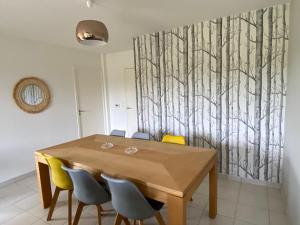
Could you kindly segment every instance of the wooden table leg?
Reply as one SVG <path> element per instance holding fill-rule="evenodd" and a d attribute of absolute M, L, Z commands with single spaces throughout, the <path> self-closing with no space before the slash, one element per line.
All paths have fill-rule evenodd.
<path fill-rule="evenodd" d="M 210 171 L 209 174 L 209 217 L 213 219 L 216 217 L 217 213 L 217 173 L 216 162 Z"/>
<path fill-rule="evenodd" d="M 186 225 L 187 220 L 186 215 L 187 208 L 186 201 L 182 198 L 171 195 L 168 195 L 167 206 L 168 204 L 168 224 L 171 225 Z"/>
<path fill-rule="evenodd" d="M 36 162 L 36 172 L 38 184 L 40 192 L 41 199 L 43 208 L 47 208 L 50 207 L 52 199 L 52 195 L 51 188 L 50 180 L 49 169 L 47 164 L 44 164 L 38 161 L 38 157 L 35 158 Z"/>

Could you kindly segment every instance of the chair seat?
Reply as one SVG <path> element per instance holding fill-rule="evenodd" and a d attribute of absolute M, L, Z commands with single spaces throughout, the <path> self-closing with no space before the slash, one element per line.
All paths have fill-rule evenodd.
<path fill-rule="evenodd" d="M 164 203 L 158 201 L 148 198 L 146 198 L 148 202 L 154 210 L 158 211 L 162 210 L 161 209 L 164 205 Z"/>

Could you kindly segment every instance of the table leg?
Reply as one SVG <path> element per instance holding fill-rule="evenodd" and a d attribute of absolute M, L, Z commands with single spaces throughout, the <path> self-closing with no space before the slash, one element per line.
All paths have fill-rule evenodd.
<path fill-rule="evenodd" d="M 217 213 L 217 173 L 216 162 L 210 171 L 209 174 L 209 217 L 213 219 L 216 217 Z"/>
<path fill-rule="evenodd" d="M 186 201 L 182 198 L 171 195 L 168 195 L 167 206 L 168 204 L 168 224 L 171 225 L 186 225 L 187 220 L 186 216 L 186 212 L 187 208 Z"/>
<path fill-rule="evenodd" d="M 36 157 L 36 172 L 38 184 L 40 192 L 40 196 L 42 201 L 42 204 L 43 208 L 47 208 L 50 207 L 52 199 L 52 195 L 51 188 L 49 170 L 48 165 L 42 163 L 38 161 L 38 157 Z"/>

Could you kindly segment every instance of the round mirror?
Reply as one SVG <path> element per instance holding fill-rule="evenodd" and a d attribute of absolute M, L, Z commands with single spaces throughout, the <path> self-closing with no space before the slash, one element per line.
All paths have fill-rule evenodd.
<path fill-rule="evenodd" d="M 41 103 L 43 99 L 43 94 L 42 89 L 38 86 L 34 84 L 30 84 L 26 86 L 25 86 L 21 93 L 22 97 L 22 99 L 26 104 L 31 105 L 37 105 Z"/>
<path fill-rule="evenodd" d="M 40 79 L 33 77 L 28 77 L 30 78 L 25 78 L 19 81 L 16 85 L 14 89 L 14 98 L 16 102 L 17 105 L 23 110 L 30 113 L 37 113 L 42 111 L 46 109 L 48 106 L 50 102 L 50 94 L 49 89 L 45 82 Z"/>

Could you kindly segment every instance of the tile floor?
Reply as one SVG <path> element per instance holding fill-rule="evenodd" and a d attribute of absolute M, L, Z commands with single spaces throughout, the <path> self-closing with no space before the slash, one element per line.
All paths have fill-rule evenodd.
<path fill-rule="evenodd" d="M 284 206 L 279 189 L 268 187 L 244 183 L 226 179 L 227 178 L 219 178 L 218 187 L 218 214 L 215 220 L 208 219 L 208 186 L 207 179 L 203 182 L 193 197 L 193 201 L 188 204 L 188 225 L 288 225 Z M 9 185 L 0 188 L 0 225 L 67 225 L 67 209 L 66 204 L 67 197 L 66 193 L 61 195 L 53 215 L 53 220 L 49 222 L 45 221 L 48 210 L 45 210 L 40 207 L 39 197 L 36 185 L 35 177 L 31 176 Z M 89 206 L 84 209 L 79 225 L 97 225 L 96 211 L 95 207 Z M 110 214 L 103 216 L 102 225 L 113 225 L 114 219 L 114 215 Z M 157 224 L 155 220 L 151 219 L 145 221 L 145 225 Z M 164 207 L 161 212 L 167 223 L 167 211 Z M 77 202 L 73 200 L 74 204 L 73 216 L 75 213 Z M 111 206 L 110 203 L 104 206 L 108 210 Z"/>

